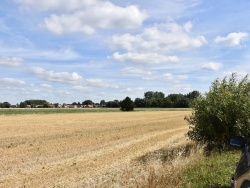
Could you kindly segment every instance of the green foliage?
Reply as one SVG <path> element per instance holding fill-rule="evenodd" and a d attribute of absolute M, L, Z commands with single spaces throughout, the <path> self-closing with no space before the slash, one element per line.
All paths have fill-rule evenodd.
<path fill-rule="evenodd" d="M 121 102 L 121 106 L 120 110 L 125 111 L 133 111 L 134 109 L 134 102 L 128 97 L 127 97 Z"/>
<path fill-rule="evenodd" d="M 105 100 L 101 100 L 100 102 L 100 106 L 103 107 L 107 106 L 106 105 L 106 104 Z"/>
<path fill-rule="evenodd" d="M 85 101 L 81 103 L 84 105 L 93 105 L 94 104 L 92 100 L 85 100 Z"/>
<path fill-rule="evenodd" d="M 106 103 L 106 107 L 109 108 L 120 108 L 120 102 L 117 100 L 113 100 L 115 101 L 110 101 Z"/>
<path fill-rule="evenodd" d="M 30 105 L 31 107 L 35 107 L 41 105 L 43 105 L 48 102 L 45 100 L 39 100 L 36 99 L 32 100 L 27 100 L 23 102 L 27 104 L 25 105 Z"/>
<path fill-rule="evenodd" d="M 140 108 L 146 107 L 146 101 L 145 100 L 140 98 L 136 98 L 134 102 L 135 106 L 135 107 Z"/>
<path fill-rule="evenodd" d="M 47 102 L 48 103 L 45 103 L 43 104 L 43 108 L 51 108 L 51 104 Z"/>
<path fill-rule="evenodd" d="M 193 91 L 185 95 L 181 94 L 170 94 L 166 97 L 165 98 L 165 94 L 161 92 L 157 92 L 149 91 L 145 93 L 144 92 L 144 97 L 143 99 L 139 98 L 136 98 L 134 102 L 136 108 L 141 108 L 145 107 L 150 108 L 190 108 L 190 106 L 195 98 L 196 98 L 201 94 L 197 91 Z"/>
<path fill-rule="evenodd" d="M 4 102 L 2 103 L 1 104 L 1 108 L 10 108 L 11 106 L 12 105 L 8 102 Z"/>
<path fill-rule="evenodd" d="M 208 152 L 209 151 L 215 148 L 222 149 L 228 145 L 228 141 L 231 136 L 239 135 L 244 136 L 250 136 L 250 99 L 249 101 L 250 93 L 250 84 L 247 76 L 238 82 L 236 74 L 232 74 L 229 78 L 226 77 L 222 80 L 216 79 L 212 84 L 209 91 L 203 96 L 198 97 L 194 102 L 193 107 L 193 114 L 185 118 L 190 125 L 190 129 L 188 133 L 189 138 L 199 143 L 207 145 Z"/>
<path fill-rule="evenodd" d="M 26 108 L 27 107 L 27 103 L 25 102 L 21 102 L 20 104 L 20 108 Z"/>
<path fill-rule="evenodd" d="M 235 152 L 237 151 L 229 151 L 225 152 L 221 153 L 223 154 L 215 153 L 209 157 L 205 157 L 196 162 L 195 164 L 186 169 L 178 175 L 181 180 L 181 185 L 178 187 L 193 188 L 200 188 L 205 187 L 203 188 L 211 187 L 216 188 L 214 187 L 221 188 L 229 188 L 229 181 L 235 169 L 235 163 L 239 160 L 240 152 L 241 151 Z"/>

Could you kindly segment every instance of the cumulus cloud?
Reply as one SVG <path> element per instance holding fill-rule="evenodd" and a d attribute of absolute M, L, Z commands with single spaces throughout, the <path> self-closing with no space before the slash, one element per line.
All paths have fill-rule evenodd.
<path fill-rule="evenodd" d="M 20 66 L 23 62 L 24 61 L 22 58 L 35 59 L 39 59 L 39 60 L 43 59 L 48 60 L 73 60 L 78 59 L 82 56 L 76 52 L 69 48 L 56 50 L 44 50 L 25 48 L 1 48 L 1 45 L 0 47 L 0 51 L 3 53 L 21 57 L 21 58 L 7 58 L 10 63 L 11 61 L 16 67 L 17 65 Z M 2 61 L 0 57 L 0 62 L 2 62 L 4 59 Z M 2 57 L 5 58 L 6 60 L 6 57 Z M 14 60 L 15 63 L 13 63 Z"/>
<path fill-rule="evenodd" d="M 83 79 L 82 76 L 78 75 L 79 74 L 75 72 L 71 73 L 65 72 L 60 72 L 48 71 L 40 67 L 33 67 L 32 69 L 31 67 L 31 72 L 45 80 L 46 80 L 54 82 L 65 83 L 73 83 L 71 84 L 77 83 Z"/>
<path fill-rule="evenodd" d="M 121 55 L 118 51 L 111 56 L 108 56 L 108 58 L 116 61 L 125 62 L 127 61 L 140 64 L 140 63 L 153 64 L 162 64 L 172 62 L 178 62 L 179 60 L 177 56 L 168 56 L 160 54 L 154 53 L 146 53 L 148 54 L 140 53 L 136 53 L 130 52 L 122 54 Z"/>
<path fill-rule="evenodd" d="M 26 84 L 25 81 L 20 80 L 12 78 L 2 78 L 1 80 L 0 78 L 0 83 L 1 85 L 14 86 L 21 86 Z"/>
<path fill-rule="evenodd" d="M 52 88 L 52 86 L 48 84 L 41 84 L 40 86 L 44 88 L 48 88 L 48 89 Z"/>
<path fill-rule="evenodd" d="M 154 52 L 159 53 L 165 53 L 170 51 L 179 50 L 183 50 L 200 47 L 206 43 L 205 36 L 193 36 L 189 33 L 192 27 L 192 22 L 188 22 L 183 25 L 179 25 L 176 23 L 172 23 L 156 25 L 152 27 L 145 29 L 141 34 L 133 35 L 128 33 L 123 35 L 114 35 L 112 38 L 111 46 L 116 49 L 122 49 L 126 50 L 130 52 L 150 53 Z"/>
<path fill-rule="evenodd" d="M 143 79 L 148 80 L 157 80 L 164 81 L 168 81 L 176 83 L 180 82 L 189 78 L 188 77 L 187 75 L 174 75 L 170 73 L 165 73 L 167 74 L 158 75 L 148 76 L 143 78 Z"/>
<path fill-rule="evenodd" d="M 25 0 L 15 0 L 13 1 L 20 5 L 19 9 L 20 8 L 23 11 L 29 11 L 27 12 L 34 11 L 71 11 L 80 9 L 85 7 L 90 6 L 98 2 L 96 1 L 98 0 L 52 0 L 54 1 L 48 0 L 37 1 Z"/>
<path fill-rule="evenodd" d="M 0 57 L 0 65 L 2 65 L 12 67 L 17 67 L 22 65 L 24 61 L 22 58 L 14 57 Z"/>
<path fill-rule="evenodd" d="M 90 88 L 82 86 L 74 86 L 73 89 L 79 91 L 90 91 Z"/>
<path fill-rule="evenodd" d="M 88 85 L 102 88 L 112 88 L 116 89 L 120 87 L 118 85 L 114 83 L 110 83 L 106 81 L 99 79 L 86 79 L 86 82 Z"/>
<path fill-rule="evenodd" d="M 200 68 L 214 71 L 217 71 L 224 66 L 223 65 L 221 62 L 210 62 L 205 64 Z"/>
<path fill-rule="evenodd" d="M 53 12 L 50 16 L 46 17 L 40 25 L 40 27 L 45 29 L 53 33 L 58 35 L 66 33 L 70 33 L 79 32 L 86 34 L 91 34 L 95 33 L 97 29 L 107 29 L 118 28 L 127 29 L 136 28 L 142 25 L 143 21 L 147 18 L 147 14 L 145 10 L 141 10 L 135 5 L 129 5 L 125 7 L 118 6 L 109 1 L 91 0 L 52 0 L 37 1 L 23 0 L 15 0 L 16 3 L 19 4 L 21 10 L 30 11 L 46 11 Z"/>
<path fill-rule="evenodd" d="M 144 90 L 143 88 L 139 87 L 137 88 L 126 88 L 125 91 L 128 92 L 132 93 L 136 92 L 140 92 Z"/>
<path fill-rule="evenodd" d="M 164 74 L 158 78 L 162 79 L 160 80 L 165 80 L 169 81 L 178 82 L 184 80 L 185 80 L 189 77 L 185 75 L 174 75 L 170 73 L 165 73 L 167 74 Z"/>
<path fill-rule="evenodd" d="M 216 42 L 214 43 L 223 43 L 228 46 L 237 46 L 241 44 L 241 43 L 247 39 L 249 34 L 245 32 L 234 32 L 229 34 L 225 37 L 217 36 L 214 41 Z"/>
<path fill-rule="evenodd" d="M 136 76 L 149 76 L 153 74 L 154 73 L 148 70 L 138 68 L 134 67 L 127 67 L 125 68 L 120 71 L 122 74 Z"/>

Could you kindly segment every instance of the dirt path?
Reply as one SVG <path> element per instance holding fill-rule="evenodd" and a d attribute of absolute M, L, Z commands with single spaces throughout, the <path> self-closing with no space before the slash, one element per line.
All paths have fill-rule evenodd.
<path fill-rule="evenodd" d="M 105 182 L 109 178 L 108 174 L 127 169 L 131 160 L 136 158 L 148 152 L 157 150 L 168 145 L 178 144 L 187 140 L 184 136 L 189 128 L 183 120 L 184 115 L 190 112 L 177 112 L 173 113 L 165 112 L 144 112 L 142 113 L 127 114 L 117 113 L 98 114 L 99 118 L 92 114 L 81 115 L 73 114 L 63 117 L 55 124 L 58 119 L 58 115 L 46 115 L 46 119 L 49 119 L 52 123 L 44 125 L 42 120 L 45 116 L 41 117 L 41 115 L 29 117 L 16 116 L 25 123 L 20 129 L 16 128 L 19 126 L 15 121 L 9 126 L 9 130 L 16 130 L 15 136 L 9 136 L 3 135 L 0 139 L 3 153 L 0 157 L 2 166 L 7 170 L 0 176 L 0 187 L 51 187 L 56 186 L 77 187 L 94 186 L 101 182 Z M 32 119 L 34 123 L 24 120 L 26 119 Z M 7 135 L 12 135 L 8 131 Z M 99 122 L 100 118 L 104 120 Z M 3 129 L 7 127 L 0 126 Z"/>

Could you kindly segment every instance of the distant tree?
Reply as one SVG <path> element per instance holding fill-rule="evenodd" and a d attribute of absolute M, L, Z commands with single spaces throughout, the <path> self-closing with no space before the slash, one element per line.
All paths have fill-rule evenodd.
<path fill-rule="evenodd" d="M 11 106 L 12 105 L 8 102 L 3 102 L 2 104 L 2 108 L 10 108 Z"/>
<path fill-rule="evenodd" d="M 144 93 L 144 98 L 147 99 L 152 99 L 154 95 L 154 92 L 153 91 L 149 91 Z"/>
<path fill-rule="evenodd" d="M 92 100 L 85 100 L 85 101 L 81 103 L 84 105 L 93 105 L 94 104 Z"/>
<path fill-rule="evenodd" d="M 106 107 L 111 108 L 119 108 L 120 106 L 120 102 L 117 100 L 113 100 L 115 101 L 110 101 L 106 103 Z"/>
<path fill-rule="evenodd" d="M 188 93 L 186 96 L 188 99 L 193 100 L 201 95 L 199 91 L 194 90 L 194 91 Z"/>
<path fill-rule="evenodd" d="M 27 107 L 27 103 L 25 102 L 20 102 L 20 108 L 26 108 Z"/>
<path fill-rule="evenodd" d="M 33 99 L 31 100 L 27 100 L 23 102 L 26 102 L 27 105 L 31 105 L 31 107 L 36 107 L 38 105 L 43 105 L 48 102 L 45 100 Z"/>
<path fill-rule="evenodd" d="M 185 96 L 188 102 L 188 107 L 191 107 L 194 100 L 200 96 L 201 95 L 199 91 L 193 90 L 195 91 L 190 92 L 187 94 Z"/>
<path fill-rule="evenodd" d="M 133 111 L 134 109 L 134 102 L 128 97 L 127 97 L 121 102 L 121 106 L 120 110 L 125 111 Z"/>
<path fill-rule="evenodd" d="M 166 97 L 163 101 L 162 106 L 164 108 L 172 108 L 174 106 L 172 100 L 170 98 Z"/>
<path fill-rule="evenodd" d="M 144 98 L 146 105 L 146 107 L 162 107 L 164 102 L 163 103 L 165 96 L 165 94 L 161 92 L 155 91 L 157 92 L 149 91 L 144 93 Z"/>
<path fill-rule="evenodd" d="M 146 103 L 144 99 L 138 98 L 137 97 L 134 101 L 134 103 L 135 107 L 140 108 L 146 107 Z"/>
<path fill-rule="evenodd" d="M 43 104 L 43 108 L 51 108 L 51 104 L 47 102 L 48 103 L 45 103 Z"/>
<path fill-rule="evenodd" d="M 101 100 L 100 102 L 100 106 L 103 107 L 107 106 L 106 105 L 106 104 L 105 100 Z"/>
<path fill-rule="evenodd" d="M 59 108 L 59 103 L 54 103 L 54 107 L 57 108 Z"/>

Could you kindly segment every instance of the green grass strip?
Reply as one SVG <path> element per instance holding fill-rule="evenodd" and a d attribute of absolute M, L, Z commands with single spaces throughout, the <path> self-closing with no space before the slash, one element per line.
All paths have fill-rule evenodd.
<path fill-rule="evenodd" d="M 221 153 L 223 154 L 216 153 L 211 156 L 207 157 L 204 157 L 203 160 L 199 161 L 195 164 L 188 168 L 182 173 L 181 172 L 180 176 L 182 179 L 181 187 L 186 188 L 229 188 L 230 186 L 230 181 L 235 169 L 236 165 L 240 157 L 240 151 L 236 150 L 238 151 L 228 151 Z"/>

